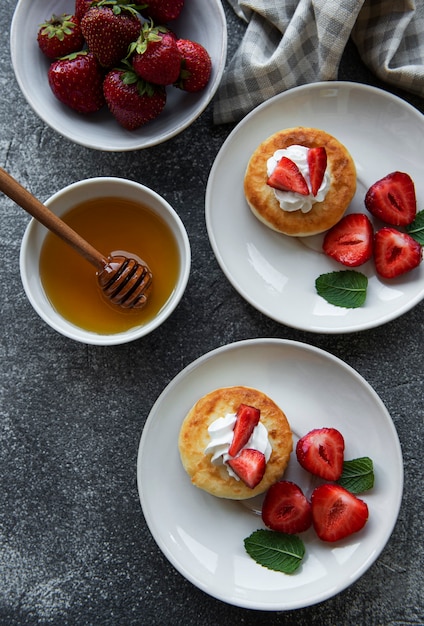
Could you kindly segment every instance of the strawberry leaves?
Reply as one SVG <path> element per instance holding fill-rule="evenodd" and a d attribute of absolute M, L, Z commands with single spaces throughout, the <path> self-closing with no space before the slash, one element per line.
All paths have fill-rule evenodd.
<path fill-rule="evenodd" d="M 347 308 L 356 308 L 362 306 L 366 299 L 368 280 L 366 276 L 361 273 L 354 270 L 346 270 L 332 272 L 320 275 L 315 282 L 316 292 L 328 302 L 336 306 Z"/>
<path fill-rule="evenodd" d="M 299 567 L 305 554 L 305 547 L 303 541 L 295 535 L 284 534 L 274 531 L 261 529 L 254 532 L 244 540 L 244 545 L 247 553 L 259 564 L 269 569 L 282 572 L 288 574 L 293 574 Z"/>

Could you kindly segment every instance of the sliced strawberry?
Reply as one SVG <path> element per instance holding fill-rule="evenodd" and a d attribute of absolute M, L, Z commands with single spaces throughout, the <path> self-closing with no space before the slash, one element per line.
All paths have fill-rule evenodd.
<path fill-rule="evenodd" d="M 316 196 L 322 183 L 327 165 L 327 154 L 324 147 L 315 147 L 308 150 L 307 159 L 309 169 L 309 173 L 311 185 L 311 190 L 313 195 Z"/>
<path fill-rule="evenodd" d="M 365 205 L 371 214 L 389 224 L 398 226 L 410 224 L 414 220 L 417 209 L 416 197 L 414 184 L 410 176 L 406 173 L 396 171 L 389 174 L 372 185 L 368 190 L 365 197 Z"/>
<path fill-rule="evenodd" d="M 344 538 L 362 529 L 366 523 L 368 518 L 368 507 L 366 503 L 339 485 L 327 483 L 317 487 L 313 492 L 311 498 L 313 526 L 319 538 L 324 541 L 334 542 Z"/>
<path fill-rule="evenodd" d="M 228 460 L 227 463 L 242 481 L 251 489 L 255 488 L 261 481 L 264 475 L 266 468 L 266 460 L 264 454 L 257 450 L 250 448 L 246 448 L 236 457 Z"/>
<path fill-rule="evenodd" d="M 373 228 L 369 219 L 365 214 L 359 213 L 353 213 L 345 216 L 334 226 L 326 233 L 323 242 L 323 251 L 329 256 L 346 266 L 353 267 L 359 266 L 367 261 L 371 258 L 373 251 Z"/>
<path fill-rule="evenodd" d="M 334 481 L 339 479 L 343 470 L 344 450 L 344 439 L 340 432 L 334 428 L 319 428 L 311 431 L 298 440 L 296 447 L 296 456 L 298 461 L 302 467 L 311 473 L 324 479 Z"/>
<path fill-rule="evenodd" d="M 260 412 L 257 408 L 243 404 L 241 404 L 237 411 L 233 434 L 233 439 L 228 452 L 232 457 L 236 456 L 248 441 L 254 429 L 258 423 L 260 418 Z"/>
<path fill-rule="evenodd" d="M 306 181 L 298 167 L 292 160 L 284 156 L 279 161 L 271 175 L 267 181 L 268 185 L 274 188 L 285 191 L 292 191 L 304 195 L 309 195 L 309 190 Z"/>
<path fill-rule="evenodd" d="M 311 505 L 298 485 L 289 481 L 279 481 L 271 486 L 267 492 L 262 505 L 262 518 L 265 525 L 273 530 L 290 534 L 295 534 L 306 531 L 312 525 L 312 520 Z"/>
<path fill-rule="evenodd" d="M 377 232 L 375 236 L 374 249 L 375 265 L 377 273 L 384 278 L 394 278 L 410 271 L 418 266 L 422 259 L 422 246 L 414 239 L 409 234 L 401 232 L 391 227 L 384 227 Z"/>

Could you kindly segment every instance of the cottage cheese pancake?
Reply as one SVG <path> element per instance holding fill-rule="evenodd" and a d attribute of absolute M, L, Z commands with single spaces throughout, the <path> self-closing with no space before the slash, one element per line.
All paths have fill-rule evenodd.
<path fill-rule="evenodd" d="M 345 146 L 335 138 L 324 131 L 316 128 L 296 127 L 277 132 L 262 142 L 251 156 L 245 173 L 244 184 L 245 197 L 251 210 L 257 218 L 270 228 L 287 235 L 300 237 L 314 235 L 329 229 L 341 219 L 356 192 L 356 169 L 352 158 Z M 306 195 L 288 190 L 275 189 L 268 184 L 270 174 L 283 156 L 293 161 L 302 173 L 310 190 Z M 307 161 L 308 149 L 325 147 L 327 165 L 322 184 L 317 194 L 312 194 Z"/>
<path fill-rule="evenodd" d="M 269 486 L 281 478 L 286 468 L 292 448 L 292 433 L 284 412 L 265 394 L 255 389 L 241 386 L 219 388 L 200 398 L 188 413 L 181 427 L 178 444 L 182 463 L 193 484 L 217 497 L 240 500 L 250 498 L 266 491 Z M 233 473 L 226 462 L 233 434 L 233 427 L 236 414 L 241 404 L 256 407 L 260 412 L 260 419 L 246 447 L 258 449 L 266 456 L 266 467 L 264 475 L 260 483 L 253 489 L 249 487 Z"/>

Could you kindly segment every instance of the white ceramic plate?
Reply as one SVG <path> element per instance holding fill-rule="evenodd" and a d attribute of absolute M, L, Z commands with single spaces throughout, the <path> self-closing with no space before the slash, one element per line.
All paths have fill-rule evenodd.
<path fill-rule="evenodd" d="M 244 299 L 267 316 L 285 325 L 317 333 L 344 333 L 379 326 L 405 313 L 424 297 L 424 265 L 403 277 L 390 281 L 379 280 L 372 261 L 356 269 L 369 277 L 366 305 L 357 309 L 346 309 L 330 305 L 315 292 L 315 280 L 320 274 L 346 268 L 321 253 L 322 236 L 303 239 L 290 238 L 272 231 L 253 216 L 244 198 L 243 187 L 244 172 L 251 154 L 264 139 L 281 129 L 294 126 L 310 126 L 324 129 L 345 144 L 355 161 L 358 177 L 357 192 L 348 212 L 365 212 L 364 197 L 369 186 L 390 172 L 400 170 L 408 172 L 415 181 L 419 209 L 424 208 L 424 163 L 419 150 L 424 141 L 424 119 L 421 113 L 404 101 L 379 89 L 353 83 L 327 82 L 298 87 L 283 93 L 262 104 L 242 120 L 229 136 L 219 152 L 210 173 L 206 194 L 206 222 L 211 245 L 224 274 Z"/>
<path fill-rule="evenodd" d="M 266 610 L 289 610 L 315 604 L 333 596 L 357 580 L 378 557 L 390 536 L 398 515 L 403 487 L 403 467 L 399 441 L 390 416 L 376 393 L 358 373 L 337 358 L 319 349 L 297 342 L 275 339 L 255 339 L 228 345 L 206 354 L 184 369 L 164 390 L 151 410 L 141 437 L 138 456 L 137 478 L 142 509 L 151 532 L 161 550 L 178 571 L 201 590 L 225 602 L 247 608 Z M 263 568 L 251 559 L 244 550 L 243 540 L 258 528 L 264 527 L 259 516 L 243 503 L 218 499 L 193 486 L 180 461 L 177 443 L 180 426 L 187 412 L 201 396 L 219 386 L 244 385 L 258 388 L 276 401 L 286 413 L 296 439 L 313 428 L 327 426 L 338 428 L 345 437 L 347 460 L 367 455 L 374 460 L 375 488 L 361 496 L 369 506 L 370 518 L 362 531 L 336 544 L 327 544 L 318 540 L 312 529 L 302 534 L 306 548 L 306 558 L 297 573 L 290 576 Z M 309 496 L 313 483 L 292 455 L 285 477 L 300 483 Z"/>
<path fill-rule="evenodd" d="M 83 116 L 62 105 L 53 95 L 48 85 L 47 74 L 49 63 L 40 52 L 36 41 L 38 25 L 56 13 L 74 12 L 75 0 L 46 0 L 40 1 L 18 0 L 11 26 L 11 58 L 17 81 L 26 100 L 40 118 L 59 133 L 77 144 L 105 151 L 126 151 L 144 148 L 164 142 L 187 128 L 204 110 L 215 93 L 221 78 L 226 58 L 227 38 L 226 21 L 221 0 L 186 0 L 184 8 L 179 18 L 169 24 L 179 37 L 192 39 L 202 44 L 211 56 L 213 68 L 209 84 L 201 93 L 188 94 L 174 87 L 167 88 L 168 97 L 165 109 L 157 119 L 135 131 L 127 131 L 120 127 L 105 107 L 95 115 Z"/>

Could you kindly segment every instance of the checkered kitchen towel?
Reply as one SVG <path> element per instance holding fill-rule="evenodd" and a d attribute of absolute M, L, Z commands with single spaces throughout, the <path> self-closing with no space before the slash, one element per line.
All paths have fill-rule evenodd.
<path fill-rule="evenodd" d="M 236 122 L 259 104 L 278 93 L 302 84 L 337 79 L 338 68 L 347 40 L 351 35 L 364 62 L 382 80 L 424 97 L 424 0 L 228 0 L 238 15 L 248 22 L 244 38 L 225 71 L 214 102 L 214 123 Z"/>

